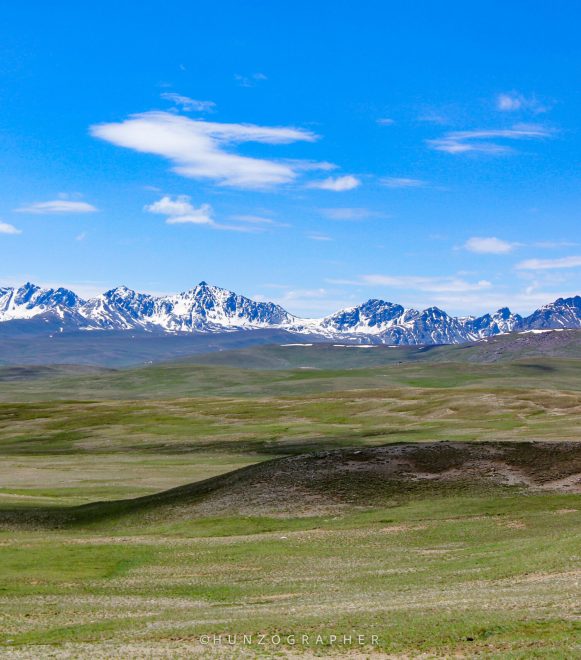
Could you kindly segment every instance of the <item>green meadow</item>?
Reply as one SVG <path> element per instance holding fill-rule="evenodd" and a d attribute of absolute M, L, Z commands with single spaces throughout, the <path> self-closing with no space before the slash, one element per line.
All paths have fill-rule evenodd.
<path fill-rule="evenodd" d="M 496 479 L 500 469 L 494 461 L 480 469 L 451 457 L 446 464 L 416 463 L 415 472 L 383 487 L 360 470 L 358 453 L 417 443 L 459 443 L 473 445 L 543 441 L 559 446 L 579 440 L 581 413 L 581 357 L 572 343 L 546 357 L 505 344 L 467 354 L 456 348 L 428 350 L 272 346 L 199 355 L 168 362 L 114 368 L 102 365 L 4 366 L 0 370 L 0 656 L 13 658 L 66 657 L 129 658 L 321 656 L 337 655 L 407 657 L 573 658 L 581 655 L 581 493 L 570 466 L 579 453 L 557 465 L 526 463 L 527 444 L 509 473 L 524 479 Z M 327 472 L 316 483 L 304 470 L 325 461 Z M 349 468 L 333 471 L 333 460 L 347 461 Z M 379 459 L 365 453 L 367 470 Z M 537 481 L 531 485 L 524 478 L 529 469 Z M 553 469 L 550 484 L 542 478 Z"/>

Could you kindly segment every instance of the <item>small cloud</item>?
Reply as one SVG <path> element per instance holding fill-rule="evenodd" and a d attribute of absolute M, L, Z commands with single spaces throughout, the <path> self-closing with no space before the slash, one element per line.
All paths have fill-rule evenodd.
<path fill-rule="evenodd" d="M 239 74 L 235 74 L 234 78 L 239 86 L 248 88 L 256 86 L 257 83 L 268 79 L 266 75 L 262 73 L 258 72 L 248 76 Z"/>
<path fill-rule="evenodd" d="M 499 111 L 504 112 L 512 112 L 524 110 L 532 112 L 535 114 L 543 113 L 548 111 L 549 107 L 540 103 L 535 96 L 527 97 L 515 91 L 508 93 L 501 93 L 496 98 L 496 106 Z"/>
<path fill-rule="evenodd" d="M 517 270 L 546 270 L 581 267 L 581 256 L 574 255 L 576 256 L 571 256 L 553 259 L 531 259 L 523 261 L 516 265 Z"/>
<path fill-rule="evenodd" d="M 342 221 L 359 221 L 373 216 L 380 215 L 378 213 L 365 208 L 341 207 L 339 208 L 324 208 L 320 209 L 320 213 L 331 220 Z"/>
<path fill-rule="evenodd" d="M 346 176 L 334 177 L 329 177 L 323 180 L 313 182 L 308 185 L 309 188 L 313 188 L 338 192 L 351 190 L 358 187 L 361 183 L 359 179 L 351 175 L 344 175 Z"/>
<path fill-rule="evenodd" d="M 191 111 L 204 112 L 214 112 L 216 105 L 213 101 L 203 101 L 194 99 L 176 93 L 168 92 L 161 94 L 161 98 L 170 102 L 187 112 Z"/>
<path fill-rule="evenodd" d="M 495 140 L 514 141 L 532 139 L 541 139 L 553 136 L 553 130 L 537 124 L 518 124 L 509 129 L 476 130 L 470 131 L 455 131 L 447 133 L 442 138 L 427 140 L 427 144 L 431 149 L 452 154 L 479 153 L 494 155 L 506 154 L 513 151 L 512 147 Z"/>
<path fill-rule="evenodd" d="M 333 239 L 329 236 L 328 235 L 316 232 L 311 232 L 306 235 L 308 239 L 316 241 L 332 241 Z"/>
<path fill-rule="evenodd" d="M 435 111 L 429 110 L 422 114 L 417 117 L 417 121 L 433 124 L 442 125 L 449 123 L 449 119 L 443 114 Z"/>
<path fill-rule="evenodd" d="M 174 198 L 166 196 L 153 203 L 143 208 L 148 212 L 167 216 L 166 221 L 167 224 L 188 224 L 211 225 L 215 225 L 212 215 L 212 207 L 208 204 L 203 204 L 198 207 L 193 206 L 190 201 L 190 197 L 186 195 L 181 195 Z"/>
<path fill-rule="evenodd" d="M 0 221 L 0 234 L 9 235 L 15 235 L 23 233 L 19 229 L 12 225 L 11 224 Z"/>
<path fill-rule="evenodd" d="M 413 178 L 397 177 L 387 177 L 381 179 L 380 182 L 383 185 L 390 188 L 406 188 L 423 187 L 427 185 L 425 181 L 418 179 Z"/>
<path fill-rule="evenodd" d="M 75 240 L 80 242 L 85 240 L 87 236 L 87 232 L 82 232 L 76 236 L 75 239 Z"/>
<path fill-rule="evenodd" d="M 390 118 L 380 118 L 376 120 L 376 124 L 383 126 L 390 126 L 394 124 L 395 122 L 396 121 Z"/>
<path fill-rule="evenodd" d="M 241 224 L 229 224 L 219 223 L 214 220 L 214 213 L 210 204 L 204 203 L 197 207 L 191 203 L 191 198 L 187 195 L 180 195 L 172 197 L 166 195 L 155 202 L 144 207 L 145 211 L 166 216 L 166 224 L 191 224 L 207 226 L 215 230 L 245 233 L 256 233 L 264 231 L 266 226 L 271 223 L 270 219 L 257 216 L 243 215 L 232 217 Z"/>
<path fill-rule="evenodd" d="M 291 226 L 287 223 L 283 223 L 279 222 L 267 217 L 251 214 L 236 214 L 229 217 L 232 218 L 230 219 L 240 222 L 258 226 L 258 227 L 263 226 L 263 229 L 269 226 L 272 227 L 287 227 Z"/>
<path fill-rule="evenodd" d="M 487 254 L 506 254 L 514 250 L 515 244 L 493 237 L 471 237 L 465 242 L 464 247 L 467 250 L 474 253 Z"/>
<path fill-rule="evenodd" d="M 15 211 L 21 213 L 38 214 L 42 215 L 47 214 L 66 214 L 70 213 L 75 214 L 96 212 L 98 209 L 94 206 L 86 202 L 62 199 L 48 201 L 35 203 L 15 209 Z"/>

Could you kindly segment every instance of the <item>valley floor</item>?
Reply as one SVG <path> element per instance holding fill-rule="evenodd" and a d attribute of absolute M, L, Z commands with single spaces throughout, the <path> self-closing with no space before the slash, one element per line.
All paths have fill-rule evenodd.
<path fill-rule="evenodd" d="M 574 658 L 580 653 L 581 495 L 546 494 L 524 496 L 446 497 L 411 501 L 396 507 L 349 511 L 334 517 L 245 517 L 211 518 L 151 529 L 108 530 L 106 525 L 48 532 L 1 532 L 0 555 L 2 571 L 0 656 L 11 658 L 172 658 L 214 654 L 228 657 L 285 655 L 384 654 L 394 657 L 431 657 Z M 330 635 L 364 636 L 364 643 L 331 643 Z M 238 635 L 236 647 L 229 646 L 227 635 Z M 293 634 L 302 641 L 293 645 L 286 637 Z M 252 644 L 241 643 L 243 634 L 252 636 Z M 214 636 L 222 636 L 222 644 L 214 643 Z"/>
<path fill-rule="evenodd" d="M 0 377 L 0 658 L 328 657 L 333 656 L 409 658 L 572 658 L 581 656 L 581 487 L 580 482 L 581 360 L 575 355 L 529 358 L 525 355 L 491 364 L 480 358 L 475 362 L 388 357 L 391 353 L 344 360 L 322 347 L 316 356 L 274 348 L 215 357 L 218 364 L 172 363 L 120 370 L 6 368 Z M 253 360 L 263 369 L 247 368 Z"/>

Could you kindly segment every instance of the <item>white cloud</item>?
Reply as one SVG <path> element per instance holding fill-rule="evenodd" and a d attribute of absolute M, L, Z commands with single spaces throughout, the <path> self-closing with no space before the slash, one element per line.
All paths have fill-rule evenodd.
<path fill-rule="evenodd" d="M 359 221 L 379 214 L 378 213 L 365 208 L 343 207 L 339 207 L 337 208 L 324 208 L 320 209 L 321 214 L 332 220 L 341 221 Z"/>
<path fill-rule="evenodd" d="M 247 223 L 252 225 L 263 226 L 264 230 L 264 226 L 277 227 L 287 227 L 291 226 L 287 223 L 283 223 L 279 222 L 267 217 L 251 214 L 237 214 L 230 216 L 231 219 L 238 222 Z"/>
<path fill-rule="evenodd" d="M 457 276 L 418 276 L 369 274 L 360 276 L 357 280 L 335 280 L 331 279 L 327 280 L 329 283 L 338 284 L 381 286 L 392 287 L 408 290 L 413 290 L 429 292 L 456 292 L 477 291 L 490 288 L 492 285 L 488 280 L 480 280 L 476 282 L 469 282 Z"/>
<path fill-rule="evenodd" d="M 10 235 L 14 235 L 21 234 L 22 232 L 14 226 L 8 223 L 6 223 L 2 221 L 0 221 L 0 234 Z"/>
<path fill-rule="evenodd" d="M 517 264 L 516 268 L 520 270 L 545 270 L 569 268 L 581 267 L 581 256 L 570 256 L 554 259 L 531 259 L 523 261 Z"/>
<path fill-rule="evenodd" d="M 260 216 L 250 215 L 235 215 L 230 217 L 239 224 L 229 224 L 219 223 L 214 220 L 214 213 L 210 204 L 202 204 L 197 207 L 192 204 L 190 196 L 184 195 L 173 197 L 166 196 L 144 207 L 145 211 L 166 216 L 166 224 L 189 224 L 202 225 L 217 230 L 245 233 L 257 233 L 262 232 L 273 226 L 288 226 Z"/>
<path fill-rule="evenodd" d="M 391 188 L 405 188 L 422 187 L 426 185 L 426 182 L 422 180 L 413 178 L 397 177 L 385 177 L 380 180 L 380 183 L 385 186 Z"/>
<path fill-rule="evenodd" d="M 248 76 L 239 74 L 235 74 L 234 78 L 239 86 L 248 88 L 256 86 L 257 83 L 268 79 L 266 75 L 262 73 L 258 72 Z"/>
<path fill-rule="evenodd" d="M 161 98 L 168 101 L 181 108 L 185 111 L 210 112 L 214 111 L 216 104 L 211 101 L 204 101 L 198 100 L 172 92 L 161 93 Z"/>
<path fill-rule="evenodd" d="M 44 202 L 38 202 L 15 209 L 16 212 L 34 214 L 80 214 L 96 212 L 98 209 L 94 206 L 86 202 L 63 199 L 58 199 Z"/>
<path fill-rule="evenodd" d="M 523 110 L 527 110 L 537 114 L 546 112 L 549 108 L 541 103 L 533 96 L 527 97 L 517 92 L 511 92 L 509 93 L 502 93 L 497 96 L 496 101 L 496 106 L 499 111 L 506 112 L 513 112 Z"/>
<path fill-rule="evenodd" d="M 171 162 L 173 171 L 182 176 L 197 179 L 209 179 L 217 181 L 220 185 L 244 188 L 262 188 L 291 182 L 295 179 L 300 168 L 292 163 L 242 156 L 226 149 L 243 142 L 255 142 L 274 145 L 287 144 L 299 141 L 313 142 L 319 137 L 309 131 L 291 127 L 264 127 L 248 124 L 225 124 L 195 120 L 170 113 L 152 111 L 134 115 L 122 122 L 94 125 L 89 129 L 92 135 L 117 145 L 141 152 L 162 156 Z"/>
<path fill-rule="evenodd" d="M 441 125 L 449 123 L 449 118 L 445 114 L 431 110 L 429 110 L 417 117 L 417 121 Z"/>
<path fill-rule="evenodd" d="M 191 204 L 189 195 L 180 195 L 172 199 L 170 196 L 165 196 L 150 205 L 145 206 L 145 210 L 152 213 L 156 213 L 171 216 L 175 216 L 186 215 L 192 211 L 194 207 Z"/>
<path fill-rule="evenodd" d="M 509 129 L 478 130 L 468 131 L 459 131 L 449 132 L 440 138 L 427 141 L 428 146 L 434 150 L 455 154 L 469 153 L 504 154 L 513 151 L 512 147 L 494 140 L 506 140 L 510 141 L 532 139 L 540 139 L 550 137 L 554 134 L 551 129 L 537 124 L 518 124 Z"/>
<path fill-rule="evenodd" d="M 202 204 L 200 207 L 192 208 L 191 212 L 185 215 L 173 216 L 169 216 L 166 221 L 167 224 L 214 224 L 212 216 L 212 207 L 208 204 Z"/>
<path fill-rule="evenodd" d="M 332 241 L 333 239 L 329 236 L 328 235 L 317 232 L 311 232 L 306 235 L 310 240 L 319 241 Z"/>
<path fill-rule="evenodd" d="M 351 175 L 344 175 L 346 176 L 333 177 L 329 177 L 323 180 L 310 183 L 308 187 L 313 188 L 338 192 L 350 190 L 358 187 L 361 183 L 359 179 Z"/>
<path fill-rule="evenodd" d="M 471 252 L 483 254 L 505 254 L 510 252 L 514 249 L 515 244 L 493 237 L 471 237 L 465 242 L 464 247 L 467 250 Z"/>
<path fill-rule="evenodd" d="M 166 221 L 167 224 L 192 224 L 215 225 L 212 215 L 212 207 L 208 204 L 203 204 L 199 207 L 195 207 L 191 204 L 189 196 L 181 195 L 174 198 L 166 196 L 153 203 L 144 207 L 146 211 L 167 216 Z"/>
<path fill-rule="evenodd" d="M 504 111 L 513 111 L 518 110 L 522 107 L 523 103 L 523 99 L 521 95 L 515 94 L 503 94 L 505 93 L 497 95 L 497 109 Z"/>
<path fill-rule="evenodd" d="M 389 118 L 380 118 L 376 120 L 376 123 L 383 126 L 389 126 L 394 124 L 395 122 L 393 119 Z"/>

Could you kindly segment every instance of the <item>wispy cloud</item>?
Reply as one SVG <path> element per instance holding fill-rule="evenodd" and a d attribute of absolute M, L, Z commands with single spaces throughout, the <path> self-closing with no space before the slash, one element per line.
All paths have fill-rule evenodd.
<path fill-rule="evenodd" d="M 376 120 L 376 123 L 382 126 L 390 126 L 394 124 L 395 122 L 393 119 L 389 118 L 380 118 Z"/>
<path fill-rule="evenodd" d="M 324 216 L 332 220 L 339 221 L 358 221 L 383 214 L 379 213 L 366 208 L 348 207 L 339 207 L 335 208 L 324 208 L 320 209 L 320 213 Z"/>
<path fill-rule="evenodd" d="M 428 123 L 441 125 L 449 123 L 449 118 L 443 113 L 437 112 L 433 110 L 429 110 L 421 114 L 417 117 L 417 121 Z"/>
<path fill-rule="evenodd" d="M 22 234 L 21 230 L 10 224 L 0 221 L 0 234 L 9 235 L 13 235 Z"/>
<path fill-rule="evenodd" d="M 327 279 L 328 283 L 360 286 L 365 285 L 386 287 L 429 292 L 456 292 L 477 291 L 490 288 L 493 284 L 486 280 L 480 280 L 476 282 L 470 282 L 460 277 L 454 276 L 421 276 L 370 274 L 360 276 L 354 280 Z"/>
<path fill-rule="evenodd" d="M 277 221 L 267 217 L 251 214 L 237 214 L 229 216 L 229 218 L 237 222 L 247 223 L 251 225 L 255 225 L 264 229 L 268 227 L 290 227 L 290 224 Z"/>
<path fill-rule="evenodd" d="M 576 255 L 559 258 L 551 259 L 529 259 L 521 262 L 516 265 L 517 270 L 544 270 L 561 269 L 581 267 L 581 255 Z"/>
<path fill-rule="evenodd" d="M 89 129 L 93 136 L 123 147 L 164 157 L 171 162 L 173 171 L 182 176 L 197 179 L 212 179 L 220 185 L 244 188 L 263 188 L 293 182 L 300 168 L 292 163 L 243 156 L 230 151 L 233 145 L 248 142 L 278 145 L 301 141 L 314 142 L 318 136 L 309 131 L 292 127 L 265 127 L 249 124 L 230 124 L 199 121 L 169 113 L 153 111 L 134 115 L 122 122 L 94 125 Z"/>
<path fill-rule="evenodd" d="M 41 215 L 48 214 L 80 214 L 97 212 L 98 208 L 86 202 L 60 199 L 43 202 L 38 202 L 17 208 L 15 211 L 20 213 L 37 214 Z"/>
<path fill-rule="evenodd" d="M 325 234 L 317 232 L 311 232 L 306 234 L 307 238 L 311 240 L 318 241 L 332 241 L 333 239 L 329 236 Z"/>
<path fill-rule="evenodd" d="M 403 177 L 385 177 L 380 179 L 380 183 L 385 186 L 391 188 L 414 188 L 423 187 L 427 185 L 426 181 L 420 179 Z"/>
<path fill-rule="evenodd" d="M 344 175 L 346 176 L 333 177 L 329 177 L 323 180 L 311 182 L 307 187 L 331 191 L 339 192 L 351 190 L 358 187 L 362 182 L 357 177 L 350 175 Z"/>
<path fill-rule="evenodd" d="M 209 101 L 204 101 L 198 100 L 172 92 L 161 93 L 161 98 L 170 102 L 187 112 L 191 111 L 204 112 L 213 112 L 216 106 L 215 102 Z"/>
<path fill-rule="evenodd" d="M 543 104 L 534 96 L 526 96 L 513 90 L 512 92 L 504 93 L 499 94 L 496 99 L 496 106 L 499 111 L 506 112 L 513 112 L 526 110 L 536 114 L 547 112 L 549 109 L 548 105 Z"/>
<path fill-rule="evenodd" d="M 279 304 L 292 313 L 301 316 L 319 316 L 332 313 L 340 309 L 358 302 L 353 296 L 346 296 L 344 292 L 329 288 L 313 288 L 309 289 L 285 285 L 265 284 L 264 288 L 281 290 L 279 294 L 274 296 L 272 294 L 266 295 L 259 293 L 251 297 L 256 300 L 269 301 Z"/>
<path fill-rule="evenodd" d="M 516 243 L 511 243 L 495 237 L 470 237 L 464 244 L 464 248 L 470 252 L 482 254 L 506 254 L 512 251 L 516 247 Z"/>
<path fill-rule="evenodd" d="M 449 132 L 442 137 L 437 139 L 427 140 L 427 144 L 431 149 L 452 154 L 475 153 L 481 153 L 495 155 L 505 154 L 513 151 L 512 147 L 500 141 L 514 141 L 549 138 L 554 134 L 553 129 L 537 124 L 518 124 L 508 129 L 498 129 Z"/>
<path fill-rule="evenodd" d="M 265 81 L 268 79 L 266 75 L 262 73 L 258 72 L 250 75 L 235 74 L 234 78 L 239 86 L 248 88 L 256 86 L 258 82 Z"/>

